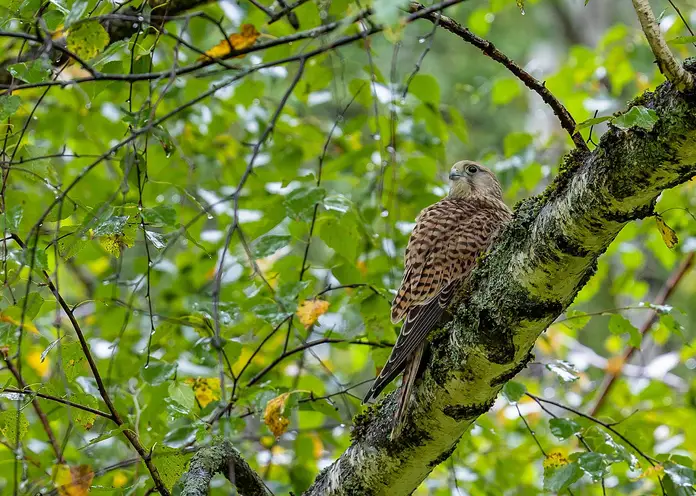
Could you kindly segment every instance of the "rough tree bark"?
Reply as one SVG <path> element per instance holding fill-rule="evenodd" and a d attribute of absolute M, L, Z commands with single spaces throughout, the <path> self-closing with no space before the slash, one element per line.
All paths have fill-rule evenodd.
<path fill-rule="evenodd" d="M 633 101 L 630 106 L 640 105 L 656 110 L 659 120 L 651 131 L 635 128 L 625 131 L 612 127 L 602 138 L 598 147 L 590 153 L 576 151 L 570 154 L 552 185 L 542 195 L 520 202 L 510 225 L 505 229 L 495 247 L 474 272 L 469 285 L 458 296 L 440 329 L 432 332 L 430 351 L 424 375 L 417 385 L 402 436 L 392 442 L 388 437 L 397 400 L 395 392 L 354 420 L 353 443 L 333 464 L 321 472 L 304 496 L 334 495 L 339 496 L 410 495 L 437 465 L 447 459 L 477 417 L 489 410 L 504 384 L 522 370 L 532 357 L 531 350 L 537 338 L 569 305 L 595 272 L 598 259 L 628 222 L 651 216 L 659 193 L 696 177 L 696 93 L 681 93 L 669 82 Z"/>
<path fill-rule="evenodd" d="M 208 494 L 210 481 L 216 473 L 223 473 L 235 486 L 240 496 L 271 496 L 272 494 L 265 486 L 261 478 L 247 463 L 229 441 L 224 440 L 209 447 L 199 450 L 192 459 L 188 470 L 182 477 L 182 494 L 189 496 L 203 496 Z"/>
<path fill-rule="evenodd" d="M 543 195 L 519 203 L 514 219 L 492 251 L 474 273 L 471 283 L 454 305 L 448 322 L 440 330 L 432 333 L 431 352 L 423 378 L 417 387 L 403 436 L 392 443 L 388 440 L 396 399 L 393 393 L 377 406 L 354 420 L 353 442 L 341 457 L 319 475 L 305 495 L 406 495 L 415 490 L 436 465 L 447 459 L 474 420 L 490 408 L 503 385 L 527 365 L 536 339 L 570 303 L 594 273 L 597 261 L 626 223 L 652 215 L 656 199 L 662 191 L 680 184 L 696 175 L 696 95 L 679 93 L 671 83 L 665 83 L 653 93 L 647 93 L 632 103 L 654 109 L 660 118 L 652 131 L 609 129 L 593 153 L 571 153 L 557 178 Z"/>

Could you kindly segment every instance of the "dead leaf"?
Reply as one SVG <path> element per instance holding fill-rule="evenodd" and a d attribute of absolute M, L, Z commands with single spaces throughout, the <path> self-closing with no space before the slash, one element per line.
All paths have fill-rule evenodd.
<path fill-rule="evenodd" d="M 655 215 L 657 227 L 660 233 L 665 244 L 668 248 L 672 248 L 678 244 L 678 238 L 674 230 L 666 224 L 660 215 Z"/>
<path fill-rule="evenodd" d="M 222 41 L 212 48 L 206 51 L 204 55 L 198 58 L 198 61 L 205 60 L 212 58 L 224 58 L 232 52 L 242 50 L 251 46 L 255 43 L 260 34 L 252 24 L 243 24 L 240 29 L 240 33 L 231 34 L 228 38 Z M 240 55 L 233 58 L 240 58 L 244 55 Z"/>
<path fill-rule="evenodd" d="M 61 464 L 53 466 L 54 484 L 60 496 L 85 496 L 89 491 L 94 475 L 94 473 L 89 465 L 71 466 Z"/>
<path fill-rule="evenodd" d="M 322 300 L 304 300 L 299 306 L 296 312 L 296 314 L 301 322 L 307 329 L 317 322 L 319 316 L 323 315 L 328 310 L 329 302 Z"/>
<path fill-rule="evenodd" d="M 289 419 L 283 416 L 286 403 L 290 393 L 284 393 L 269 401 L 266 406 L 264 413 L 264 422 L 276 438 L 280 437 L 287 429 L 289 424 Z"/>

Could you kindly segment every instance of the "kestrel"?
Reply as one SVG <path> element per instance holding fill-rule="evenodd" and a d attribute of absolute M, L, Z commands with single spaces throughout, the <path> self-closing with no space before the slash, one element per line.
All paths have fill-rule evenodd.
<path fill-rule="evenodd" d="M 511 219 L 512 213 L 503 200 L 501 186 L 494 174 L 488 168 L 467 160 L 455 163 L 449 174 L 450 191 L 448 196 L 420 212 L 406 249 L 404 276 L 391 308 L 391 319 L 394 324 L 406 318 L 388 360 L 365 397 L 365 402 L 377 396 L 399 373 L 404 372 L 391 438 L 396 438 L 400 433 L 411 393 L 420 366 L 428 332 L 435 327 L 457 290 L 470 274 L 479 255 L 486 251 L 501 228 Z"/>

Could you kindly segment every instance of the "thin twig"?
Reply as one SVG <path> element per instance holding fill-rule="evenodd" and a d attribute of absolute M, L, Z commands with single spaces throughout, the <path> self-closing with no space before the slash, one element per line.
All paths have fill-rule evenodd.
<path fill-rule="evenodd" d="M 696 258 L 696 252 L 690 252 L 665 283 L 655 300 L 654 305 L 658 306 L 666 303 L 678 285 L 691 268 Z M 591 415 L 597 415 L 622 372 L 620 369 L 609 374 L 606 378 L 603 385 L 599 388 L 600 392 L 597 397 L 596 403 L 591 411 Z M 643 339 L 650 331 L 652 326 L 659 314 L 658 309 L 652 308 L 649 315 L 645 320 L 639 331 Z M 627 363 L 638 348 L 629 345 L 625 349 L 621 360 L 621 364 Z"/>
<path fill-rule="evenodd" d="M 435 12 L 423 16 L 434 23 L 438 22 L 445 29 L 460 37 L 465 41 L 477 47 L 487 56 L 503 65 L 519 79 L 530 89 L 536 92 L 552 109 L 559 120 L 561 125 L 568 133 L 578 149 L 585 151 L 590 151 L 581 135 L 576 129 L 576 122 L 568 111 L 560 101 L 546 88 L 545 83 L 539 81 L 510 59 L 490 42 L 474 34 L 469 30 L 450 18 Z M 424 6 L 416 2 L 411 2 L 409 8 L 411 12 L 424 12 Z"/>

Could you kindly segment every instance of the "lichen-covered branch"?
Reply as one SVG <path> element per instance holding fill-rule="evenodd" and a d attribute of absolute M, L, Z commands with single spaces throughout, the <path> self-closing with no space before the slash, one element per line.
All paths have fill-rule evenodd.
<path fill-rule="evenodd" d="M 410 495 L 437 465 L 448 458 L 475 419 L 490 408 L 503 385 L 527 365 L 536 339 L 571 302 L 594 273 L 598 259 L 628 222 L 652 215 L 656 199 L 663 190 L 679 185 L 696 175 L 696 96 L 682 93 L 671 83 L 665 83 L 653 93 L 647 93 L 636 103 L 655 110 L 660 119 L 651 131 L 636 128 L 625 131 L 611 127 L 593 153 L 573 152 L 568 156 L 558 177 L 543 195 L 523 201 L 516 209 L 515 217 L 491 252 L 474 273 L 468 287 L 459 295 L 443 328 L 432 333 L 428 364 L 413 396 L 403 435 L 394 441 L 388 440 L 397 396 L 392 393 L 385 400 L 355 420 L 352 444 L 341 457 L 319 475 L 305 495 Z"/>
<path fill-rule="evenodd" d="M 693 89 L 696 84 L 696 80 L 694 75 L 684 69 L 675 58 L 660 31 L 659 25 L 649 4 L 649 0 L 632 0 L 634 8 L 644 33 L 656 59 L 658 66 L 667 79 L 676 85 L 678 89 L 683 90 Z"/>
<path fill-rule="evenodd" d="M 188 471 L 183 474 L 179 482 L 182 486 L 182 496 L 206 496 L 209 492 L 209 485 L 212 478 L 216 473 L 221 473 L 234 484 L 240 496 L 271 496 L 272 494 L 265 485 L 260 477 L 247 463 L 229 441 L 224 440 L 209 447 L 199 450 L 192 459 Z"/>

